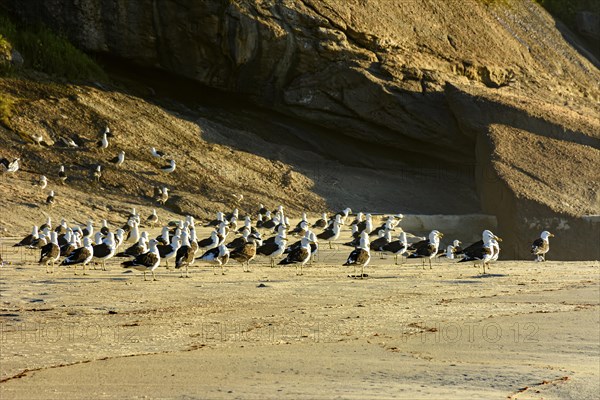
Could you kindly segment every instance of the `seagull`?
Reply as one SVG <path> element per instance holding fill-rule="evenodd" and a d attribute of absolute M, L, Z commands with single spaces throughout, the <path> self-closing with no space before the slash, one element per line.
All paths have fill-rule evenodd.
<path fill-rule="evenodd" d="M 356 266 L 359 265 L 361 266 L 361 272 L 360 277 L 361 279 L 365 277 L 364 271 L 364 267 L 367 266 L 370 260 L 370 250 L 369 235 L 365 230 L 361 234 L 359 246 L 351 252 L 347 260 L 343 265 L 345 266 L 354 265 L 354 273 L 349 277 L 356 277 Z"/>
<path fill-rule="evenodd" d="M 327 213 L 322 213 L 322 215 L 320 219 L 315 222 L 312 226 L 312 228 L 323 228 L 327 227 L 328 218 Z"/>
<path fill-rule="evenodd" d="M 391 243 L 392 231 L 390 228 L 380 232 L 380 237 L 374 240 L 370 243 L 370 250 L 379 251 L 381 254 L 381 258 L 383 258 L 383 252 L 382 248 L 386 245 L 390 243 Z M 366 230 L 362 232 L 369 232 Z"/>
<path fill-rule="evenodd" d="M 250 229 L 244 229 L 242 232 L 242 236 L 234 239 L 225 246 L 229 248 L 230 249 L 235 249 L 246 244 L 251 233 Z M 209 240 L 213 240 L 213 234 L 218 246 L 218 240 L 216 236 L 216 231 L 211 232 L 211 238 L 209 238 Z"/>
<path fill-rule="evenodd" d="M 59 179 L 63 185 L 64 185 L 67 178 L 67 174 L 66 176 L 64 165 L 61 165 L 58 173 Z"/>
<path fill-rule="evenodd" d="M 158 222 L 159 220 L 155 209 L 153 209 L 152 214 L 147 218 L 145 222 L 146 224 L 147 225 L 153 228 Z"/>
<path fill-rule="evenodd" d="M 64 259 L 60 265 L 74 265 L 74 273 L 77 274 L 75 270 L 77 264 L 83 264 L 83 275 L 87 275 L 85 271 L 86 265 L 92 260 L 93 256 L 93 249 L 90 238 L 84 236 L 83 243 L 83 247 L 74 250 L 68 257 Z"/>
<path fill-rule="evenodd" d="M 146 272 L 149 270 L 152 274 L 153 280 L 156 281 L 157 279 L 155 275 L 154 271 L 160 264 L 161 259 L 157 247 L 157 242 L 155 239 L 151 239 L 149 243 L 149 250 L 137 256 L 134 260 L 127 261 L 120 264 L 125 268 L 132 268 L 138 270 L 143 271 L 144 277 L 145 282 L 146 280 Z"/>
<path fill-rule="evenodd" d="M 39 133 L 30 133 L 29 136 L 33 143 L 40 146 L 43 140 L 43 136 Z"/>
<path fill-rule="evenodd" d="M 102 223 L 100 231 L 103 236 L 107 236 L 110 231 L 109 226 L 108 228 L 108 223 L 106 219 L 103 219 L 101 225 Z"/>
<path fill-rule="evenodd" d="M 42 231 L 42 230 L 46 230 L 46 228 L 49 230 L 53 229 L 52 228 L 52 220 L 50 216 L 47 216 L 46 221 L 45 223 L 41 225 L 39 229 Z"/>
<path fill-rule="evenodd" d="M 155 157 L 159 158 L 163 158 L 165 155 L 165 153 L 161 151 L 157 151 L 154 147 L 151 147 L 151 154 Z"/>
<path fill-rule="evenodd" d="M 181 243 L 179 235 L 175 235 L 171 241 L 170 244 L 157 244 L 157 248 L 158 248 L 161 259 L 165 260 L 166 265 L 165 265 L 168 270 L 169 268 L 168 263 L 170 259 L 176 257 L 178 250 L 181 245 Z M 158 239 L 157 242 L 158 243 Z"/>
<path fill-rule="evenodd" d="M 109 144 L 108 140 L 107 135 L 108 132 L 105 131 L 102 136 L 101 141 L 100 139 L 97 143 L 97 147 L 102 151 L 107 148 Z"/>
<path fill-rule="evenodd" d="M 233 199 L 234 197 L 234 202 L 235 204 L 239 204 L 243 201 L 244 197 L 244 195 L 242 194 L 232 194 Z"/>
<path fill-rule="evenodd" d="M 168 226 L 164 226 L 161 231 L 161 233 L 159 236 L 155 237 L 159 244 L 165 245 L 169 245 L 171 243 L 170 236 L 170 231 Z"/>
<path fill-rule="evenodd" d="M 194 250 L 190 243 L 188 232 L 184 231 L 181 237 L 181 247 L 177 251 L 175 263 L 175 268 L 178 269 L 185 265 L 185 277 L 188 278 L 190 277 L 188 271 L 189 266 L 194 263 Z M 182 270 L 180 277 L 184 277 Z"/>
<path fill-rule="evenodd" d="M 51 230 L 52 228 L 52 220 L 50 216 L 47 216 L 46 221 L 45 223 L 40 226 L 40 231 L 46 230 Z"/>
<path fill-rule="evenodd" d="M 224 267 L 227 263 L 229 259 L 230 255 L 230 251 L 225 244 L 222 244 L 212 249 L 208 250 L 201 256 L 195 259 L 202 261 L 209 262 L 213 263 L 213 272 L 216 276 L 215 268 L 217 265 L 221 267 L 221 272 L 223 276 L 225 274 Z"/>
<path fill-rule="evenodd" d="M 44 264 L 46 265 L 46 273 L 54 273 L 54 266 L 60 257 L 61 252 L 58 243 L 58 237 L 57 233 L 53 231 L 54 232 L 50 232 L 50 242 L 45 245 L 41 248 L 41 253 L 39 261 L 39 265 Z M 48 264 L 52 265 L 51 271 L 48 270 Z"/>
<path fill-rule="evenodd" d="M 123 164 L 125 157 L 125 153 L 124 151 L 120 151 L 118 155 L 108 161 L 112 163 L 117 167 L 121 166 Z"/>
<path fill-rule="evenodd" d="M 94 232 L 94 228 L 93 223 L 94 223 L 92 219 L 89 219 L 85 228 L 81 232 L 83 237 L 90 237 L 92 236 Z"/>
<path fill-rule="evenodd" d="M 42 190 L 46 188 L 48 183 L 46 176 L 42 175 L 41 175 L 37 181 L 34 181 L 33 185 L 36 186 L 37 186 Z"/>
<path fill-rule="evenodd" d="M 536 239 L 533 243 L 531 249 L 531 253 L 536 256 L 535 262 L 542 262 L 546 261 L 545 258 L 546 253 L 549 251 L 549 237 L 554 237 L 554 235 L 548 231 L 543 231 L 540 236 L 540 238 Z"/>
<path fill-rule="evenodd" d="M 302 268 L 307 263 L 311 256 L 311 249 L 310 245 L 312 240 L 305 236 L 301 239 L 299 247 L 291 251 L 287 256 L 287 257 L 279 262 L 278 265 L 284 265 L 295 264 L 296 268 L 296 275 L 303 275 Z M 298 273 L 298 266 L 300 267 L 300 271 Z"/>
<path fill-rule="evenodd" d="M 55 199 L 55 194 L 53 190 L 50 190 L 49 194 L 47 197 L 45 202 L 48 207 L 52 207 L 54 205 Z"/>
<path fill-rule="evenodd" d="M 176 164 L 174 159 L 170 159 L 169 161 L 169 165 L 165 165 L 160 167 L 161 171 L 168 173 L 172 173 L 176 168 Z"/>
<path fill-rule="evenodd" d="M 342 223 L 342 217 L 338 213 L 333 221 L 332 227 L 328 228 L 316 236 L 318 239 L 327 240 L 329 243 L 329 248 L 332 249 L 332 245 L 331 242 L 337 240 L 340 234 L 340 226 Z"/>
<path fill-rule="evenodd" d="M 99 244 L 93 245 L 93 257 L 101 261 L 102 270 L 106 270 L 105 264 L 107 260 L 111 258 L 115 255 L 116 245 L 114 235 L 114 233 L 109 232 L 106 238 Z"/>
<path fill-rule="evenodd" d="M 345 208 L 345 209 L 337 213 L 336 216 L 339 215 L 341 218 L 341 224 L 344 225 L 345 223 L 345 221 L 348 216 L 348 215 L 352 213 L 352 210 L 349 208 Z"/>
<path fill-rule="evenodd" d="M 97 166 L 94 172 L 93 171 L 93 176 L 96 181 L 96 182 L 100 182 L 100 179 L 102 175 L 101 169 L 102 169 L 101 165 L 97 165 Z"/>
<path fill-rule="evenodd" d="M 60 256 L 62 256 L 67 257 L 71 255 L 71 253 L 77 249 L 77 238 L 75 234 L 72 234 L 70 238 L 68 243 L 60 247 Z"/>
<path fill-rule="evenodd" d="M 163 205 L 165 204 L 169 197 L 168 191 L 170 190 L 165 186 L 163 188 L 158 190 L 158 192 L 157 196 L 155 196 L 156 201 L 160 204 Z"/>
<path fill-rule="evenodd" d="M 273 242 L 263 244 L 263 245 L 257 248 L 256 253 L 262 255 L 270 257 L 270 263 L 271 267 L 275 267 L 275 258 L 283 255 L 286 249 L 287 245 L 287 239 L 284 234 L 278 234 Z"/>
<path fill-rule="evenodd" d="M 462 250 L 460 247 L 461 242 L 458 240 L 454 240 L 452 244 L 447 246 L 446 250 L 440 249 L 438 251 L 438 257 L 445 257 L 452 260 L 455 259 L 457 252 L 461 252 Z"/>
<path fill-rule="evenodd" d="M 117 257 L 132 257 L 130 256 L 136 257 L 141 254 L 145 253 L 147 250 L 146 243 L 148 239 L 144 236 L 140 236 L 139 240 L 134 244 L 129 247 L 125 250 L 115 255 Z"/>
<path fill-rule="evenodd" d="M 439 241 L 443 234 L 436 230 L 430 232 L 428 239 L 420 241 L 416 243 L 411 244 L 408 249 L 411 253 L 407 258 L 423 258 L 422 262 L 423 269 L 425 269 L 424 259 L 427 258 L 429 259 L 430 270 L 432 268 L 431 263 L 431 259 L 436 256 L 439 248 Z"/>
<path fill-rule="evenodd" d="M 19 169 L 20 165 L 20 158 L 16 158 L 12 160 L 14 161 L 9 162 L 7 158 L 4 158 L 0 159 L 0 170 L 4 173 L 13 173 L 17 171 Z"/>
<path fill-rule="evenodd" d="M 77 148 L 79 147 L 73 140 L 73 139 L 66 137 L 61 137 L 61 141 L 65 144 L 65 146 L 73 148 Z"/>
<path fill-rule="evenodd" d="M 247 243 L 235 249 L 230 252 L 230 258 L 235 260 L 239 262 L 244 268 L 244 263 L 247 267 L 242 269 L 245 272 L 250 272 L 249 266 L 249 262 L 255 258 L 256 254 L 257 244 L 253 236 L 250 236 Z"/>
<path fill-rule="evenodd" d="M 483 274 L 485 274 L 485 267 L 491 260 L 494 254 L 493 244 L 492 240 L 502 241 L 502 239 L 493 234 L 490 230 L 484 230 L 482 234 L 482 240 L 476 242 L 464 249 L 463 249 L 461 254 L 464 254 L 464 258 L 458 262 L 473 262 L 475 266 L 476 262 L 481 262 L 483 269 Z"/>
<path fill-rule="evenodd" d="M 393 241 L 381 247 L 381 251 L 385 253 L 390 253 L 395 255 L 395 265 L 399 264 L 398 263 L 398 256 L 402 256 L 402 254 L 406 253 L 408 246 L 406 232 L 402 231 L 398 240 Z"/>

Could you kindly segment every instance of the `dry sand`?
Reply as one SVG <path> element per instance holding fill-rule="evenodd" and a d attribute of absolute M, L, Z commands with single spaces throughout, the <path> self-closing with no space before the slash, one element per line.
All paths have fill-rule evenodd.
<path fill-rule="evenodd" d="M 38 253 L 22 262 L 22 255 L 4 247 L 4 257 L 12 263 L 1 268 L 0 395 L 1 399 L 162 398 L 190 399 L 195 398 L 525 398 L 566 399 L 596 398 L 600 387 L 600 264 L 596 262 L 555 262 L 499 261 L 485 277 L 469 264 L 454 264 L 445 259 L 424 270 L 417 259 L 396 267 L 391 259 L 373 258 L 365 280 L 348 279 L 349 270 L 341 266 L 350 249 L 346 247 L 330 250 L 322 243 L 319 262 L 306 268 L 304 276 L 296 276 L 293 268 L 269 268 L 267 258 L 255 261 L 252 273 L 244 273 L 235 261 L 227 266 L 225 275 L 214 275 L 209 265 L 196 265 L 190 279 L 179 279 L 179 272 L 160 269 L 158 282 L 144 282 L 140 272 L 124 272 L 113 259 L 108 271 L 92 270 L 88 276 L 74 276 L 71 269 L 61 269 L 52 276 L 31 261 Z M 4 237 L 2 245 L 15 243 Z M 208 233 L 201 228 L 200 238 Z"/>

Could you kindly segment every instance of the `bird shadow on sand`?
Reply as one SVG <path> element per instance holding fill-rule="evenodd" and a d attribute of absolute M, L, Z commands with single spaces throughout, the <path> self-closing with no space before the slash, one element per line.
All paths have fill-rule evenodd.
<path fill-rule="evenodd" d="M 482 283 L 481 281 L 473 280 L 445 280 L 447 281 L 443 281 L 443 283 L 456 284 L 478 284 Z"/>
<path fill-rule="evenodd" d="M 159 174 L 157 172 L 153 171 L 142 171 L 138 173 L 142 175 L 153 176 L 158 176 Z"/>
<path fill-rule="evenodd" d="M 470 278 L 475 279 L 490 278 L 501 277 L 505 277 L 508 275 L 504 274 L 494 274 L 484 273 L 486 274 L 481 274 L 470 277 Z"/>

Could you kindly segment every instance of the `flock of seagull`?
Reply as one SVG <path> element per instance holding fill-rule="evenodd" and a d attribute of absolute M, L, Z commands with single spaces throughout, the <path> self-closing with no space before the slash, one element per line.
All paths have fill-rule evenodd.
<path fill-rule="evenodd" d="M 20 158 L 15 158 L 11 161 L 3 157 L 0 161 L 0 171 L 3 175 L 17 172 L 20 167 Z M 95 144 L 96 148 L 102 152 L 110 146 L 109 137 L 113 137 L 110 129 L 107 125 L 103 131 L 100 138 Z M 163 206 L 169 198 L 169 190 L 166 186 L 154 188 L 154 200 Z M 117 167 L 121 167 L 125 161 L 125 151 L 121 150 L 116 156 L 106 161 Z M 174 159 L 170 158 L 165 165 L 159 167 L 160 172 L 168 174 L 174 172 L 176 168 L 176 163 Z M 103 172 L 103 166 L 99 164 L 94 166 L 91 172 L 92 177 L 96 183 L 100 183 Z M 49 182 L 48 178 L 44 175 L 40 175 L 32 184 L 42 190 L 46 189 Z M 68 178 L 64 165 L 60 165 L 58 172 L 58 182 L 64 186 Z M 72 148 L 78 148 L 79 146 L 73 139 L 65 137 L 61 137 L 61 143 L 66 146 Z M 55 202 L 55 194 L 54 190 L 49 190 L 45 203 L 48 207 L 52 207 Z M 167 157 L 164 152 L 156 150 L 156 147 L 150 147 L 150 153 L 154 157 L 163 159 Z M 38 145 L 41 143 L 41 140 L 34 140 Z"/>
<path fill-rule="evenodd" d="M 343 266 L 354 266 L 353 278 L 367 277 L 363 270 L 370 262 L 372 252 L 394 256 L 396 265 L 399 257 L 421 258 L 423 270 L 427 259 L 432 269 L 431 260 L 437 256 L 481 265 L 485 275 L 485 268 L 498 259 L 501 239 L 489 230 L 483 231 L 481 240 L 465 248 L 460 247 L 461 241 L 455 240 L 444 249 L 440 247 L 441 232 L 432 229 L 427 238 L 408 244 L 406 232 L 399 226 L 403 218 L 402 214 L 388 216 L 382 224 L 374 227 L 372 214 L 357 213 L 353 221 L 349 221 L 351 210 L 347 208 L 329 219 L 326 212 L 311 225 L 305 213 L 293 229 L 281 205 L 271 212 L 261 205 L 254 222 L 250 215 L 240 219 L 238 208 L 227 214 L 218 211 L 215 219 L 199 226 L 211 227 L 212 231 L 207 238 L 199 239 L 196 234 L 197 221 L 190 215 L 183 220 L 173 221 L 162 227 L 160 235 L 153 239 L 141 226 L 152 228 L 159 226 L 159 219 L 155 209 L 143 222 L 135 209 L 131 211 L 125 224 L 113 232 L 104 219 L 99 230 L 95 229 L 93 220 L 89 220 L 86 226 L 69 226 L 64 218 L 54 230 L 50 216 L 41 227 L 33 226 L 32 232 L 13 246 L 40 250 L 39 265 L 46 265 L 46 272 L 53 273 L 56 265 L 71 266 L 76 275 L 78 265 L 82 265 L 82 273 L 86 274 L 86 267 L 93 262 L 101 265 L 102 270 L 106 270 L 106 262 L 112 258 L 127 258 L 120 266 L 141 271 L 146 281 L 148 271 L 156 281 L 155 271 L 164 262 L 165 267 L 180 270 L 180 277 L 190 277 L 189 268 L 196 262 L 212 263 L 215 275 L 218 266 L 224 275 L 224 266 L 232 259 L 241 264 L 244 272 L 250 272 L 250 262 L 258 256 L 269 257 L 271 267 L 277 265 L 295 265 L 297 275 L 303 275 L 303 267 L 317 256 L 320 243 L 327 242 L 329 247 L 339 239 L 342 226 L 349 225 L 352 240 L 342 244 L 353 248 Z M 549 248 L 548 238 L 554 236 L 545 230 L 531 247 L 537 261 L 544 261 Z M 398 240 L 392 240 L 392 232 L 399 232 Z M 291 244 L 288 236 L 294 236 L 298 239 Z M 361 268 L 360 274 L 356 273 L 357 266 Z"/>
<path fill-rule="evenodd" d="M 299 223 L 293 229 L 281 205 L 271 212 L 262 205 L 252 220 L 250 215 L 244 217 L 242 223 L 237 208 L 228 214 L 218 212 L 215 219 L 204 225 L 214 228 L 209 237 L 199 240 L 196 234 L 196 221 L 191 216 L 163 227 L 159 237 L 150 238 L 148 232 L 140 229 L 142 225 L 139 214 L 133 209 L 124 225 L 112 232 L 105 219 L 97 232 L 91 219 L 85 227 L 75 226 L 69 227 L 64 219 L 54 230 L 50 216 L 40 228 L 33 226 L 31 233 L 14 246 L 41 250 L 39 264 L 46 266 L 46 272 L 51 273 L 61 258 L 60 266 L 73 266 L 75 275 L 80 264 L 85 275 L 87 265 L 93 261 L 100 264 L 104 271 L 108 259 L 125 257 L 130 258 L 120 264 L 125 268 L 131 268 L 144 272 L 144 281 L 148 271 L 156 281 L 155 270 L 164 262 L 167 269 L 171 260 L 175 269 L 181 270 L 181 277 L 189 277 L 189 267 L 197 261 L 212 263 L 214 274 L 216 266 L 224 267 L 231 259 L 241 264 L 244 271 L 250 271 L 250 263 L 257 256 L 269 257 L 271 265 L 296 265 L 296 275 L 302 275 L 304 266 L 318 254 L 319 243 L 327 242 L 329 247 L 340 238 L 342 227 L 349 224 L 351 231 L 351 240 L 343 244 L 354 248 L 343 265 L 355 267 L 350 277 L 365 278 L 364 269 L 371 261 L 371 252 L 394 256 L 396 265 L 399 257 L 421 258 L 424 269 L 426 259 L 432 269 L 432 258 L 441 257 L 482 265 L 484 275 L 485 268 L 498 259 L 501 239 L 489 230 L 483 231 L 481 240 L 463 249 L 460 241 L 455 240 L 445 248 L 440 247 L 441 232 L 432 229 L 427 238 L 408 244 L 406 232 L 399 226 L 403 214 L 391 215 L 379 226 L 375 228 L 372 214 L 358 212 L 353 221 L 348 221 L 352 210 L 347 208 L 330 218 L 324 212 L 318 220 L 311 224 L 304 212 Z M 537 261 L 544 261 L 549 248 L 550 232 L 544 231 L 532 245 L 531 251 Z M 20 168 L 20 158 L 9 160 L 3 157 L 0 161 L 0 173 L 14 173 Z M 167 187 L 154 187 L 154 200 L 163 206 L 170 195 Z M 101 152 L 109 147 L 110 128 L 106 127 L 96 145 Z M 143 223 L 152 229 L 158 225 L 158 214 L 154 211 Z M 110 162 L 119 168 L 125 161 L 125 151 L 120 151 Z M 176 160 L 170 159 L 160 170 L 166 174 L 176 170 Z M 48 186 L 48 179 L 43 174 L 33 184 L 43 190 Z M 63 164 L 58 170 L 58 179 L 63 185 L 68 178 Z M 102 165 L 97 165 L 91 174 L 98 183 L 102 177 Z M 51 207 L 55 201 L 55 192 L 50 189 L 45 203 Z M 166 154 L 151 147 L 150 152 L 153 157 L 164 158 Z M 79 147 L 72 139 L 63 139 L 64 144 L 70 147 Z M 291 244 L 288 235 L 299 238 Z M 398 239 L 392 240 L 393 232 L 399 232 Z M 239 204 L 244 195 L 235 195 Z M 360 274 L 356 274 L 356 267 L 362 268 Z"/>

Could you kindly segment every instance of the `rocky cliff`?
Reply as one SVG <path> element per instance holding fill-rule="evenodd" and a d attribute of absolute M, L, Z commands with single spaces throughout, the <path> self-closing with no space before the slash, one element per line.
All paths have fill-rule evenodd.
<path fill-rule="evenodd" d="M 112 1 L 7 0 L 8 7 L 23 21 L 40 21 L 67 35 L 73 42 L 87 51 L 115 56 L 143 67 L 157 68 L 190 78 L 204 85 L 248 98 L 255 104 L 324 129 L 307 129 L 299 135 L 314 151 L 346 165 L 388 170 L 416 168 L 446 176 L 449 171 L 471 181 L 470 186 L 480 199 L 480 210 L 499 217 L 499 232 L 507 238 L 504 248 L 511 257 L 527 257 L 523 243 L 535 238 L 541 228 L 557 231 L 558 237 L 576 234 L 600 239 L 597 223 L 580 223 L 583 215 L 600 214 L 599 175 L 600 168 L 599 63 L 572 35 L 532 0 L 511 0 L 499 2 L 470 0 L 457 2 L 365 0 L 227 1 L 162 0 Z M 557 239 L 556 252 L 560 258 L 600 258 L 599 249 Z M 292 140 L 292 132 L 267 132 L 281 141 Z"/>

